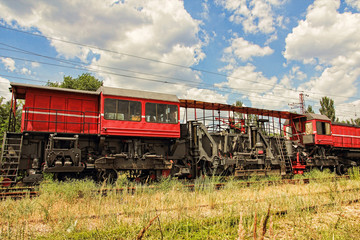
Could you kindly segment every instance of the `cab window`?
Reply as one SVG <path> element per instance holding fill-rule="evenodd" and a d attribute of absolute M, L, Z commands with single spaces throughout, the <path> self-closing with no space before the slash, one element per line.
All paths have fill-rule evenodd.
<path fill-rule="evenodd" d="M 120 100 L 116 99 L 105 99 L 104 106 L 104 118 L 109 120 L 113 120 L 134 121 L 140 121 L 141 119 L 141 103 L 137 101 Z"/>
<path fill-rule="evenodd" d="M 313 134 L 313 126 L 312 122 L 309 122 L 305 124 L 305 135 L 308 135 Z"/>
<path fill-rule="evenodd" d="M 330 123 L 317 121 L 316 124 L 317 134 L 320 135 L 331 135 Z"/>
<path fill-rule="evenodd" d="M 175 105 L 164 104 L 152 103 L 146 103 L 145 108 L 145 117 L 147 122 L 162 123 L 170 123 L 174 124 L 178 123 L 178 107 Z"/>

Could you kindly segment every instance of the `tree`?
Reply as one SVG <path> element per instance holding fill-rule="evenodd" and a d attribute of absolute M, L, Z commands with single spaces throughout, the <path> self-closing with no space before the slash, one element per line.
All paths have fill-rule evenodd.
<path fill-rule="evenodd" d="M 240 101 L 237 101 L 232 105 L 238 107 L 243 107 L 243 102 Z M 240 113 L 235 112 L 234 114 L 235 116 L 233 117 L 242 118 L 242 114 Z"/>
<path fill-rule="evenodd" d="M 64 78 L 63 82 L 59 83 L 60 82 L 52 82 L 48 81 L 46 85 L 52 87 L 56 87 L 74 89 L 81 90 L 96 91 L 101 85 L 102 87 L 102 81 L 100 81 L 93 76 L 89 73 L 82 73 L 84 74 L 80 75 L 76 78 L 74 78 L 70 76 L 64 76 Z"/>
<path fill-rule="evenodd" d="M 308 105 L 306 112 L 307 113 L 315 113 L 311 105 Z"/>
<path fill-rule="evenodd" d="M 360 118 L 355 118 L 357 119 L 351 119 L 351 123 L 354 125 L 356 125 L 360 126 Z"/>
<path fill-rule="evenodd" d="M 326 115 L 331 121 L 335 121 L 336 117 L 335 118 L 335 113 L 334 100 L 325 96 L 326 97 L 322 97 L 322 99 L 320 101 L 321 108 L 319 110 L 322 115 Z"/>
<path fill-rule="evenodd" d="M 10 105 L 11 105 L 10 101 L 5 101 L 7 102 L 3 103 L 4 99 L 4 97 L 0 97 L 0 141 L 1 145 L 2 143 L 4 132 L 8 131 L 9 121 L 10 109 Z M 19 102 L 17 107 L 16 114 L 15 112 L 16 119 L 15 132 L 20 132 L 21 122 L 22 102 Z"/>

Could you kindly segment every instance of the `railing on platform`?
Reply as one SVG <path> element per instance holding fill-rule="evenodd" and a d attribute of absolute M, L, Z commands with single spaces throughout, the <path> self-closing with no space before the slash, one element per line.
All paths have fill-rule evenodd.
<path fill-rule="evenodd" d="M 23 110 L 24 112 L 23 131 L 37 131 L 54 132 L 75 133 L 94 134 L 98 133 L 99 126 L 100 122 L 99 112 L 57 109 L 41 108 L 27 107 Z"/>

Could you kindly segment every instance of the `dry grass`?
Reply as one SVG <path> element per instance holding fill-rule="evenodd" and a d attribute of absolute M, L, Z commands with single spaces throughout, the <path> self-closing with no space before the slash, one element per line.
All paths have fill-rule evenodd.
<path fill-rule="evenodd" d="M 346 201 L 359 198 L 360 179 L 354 179 L 335 182 L 328 181 L 299 185 L 264 186 L 260 183 L 247 188 L 238 187 L 235 181 L 228 182 L 224 188 L 217 191 L 212 187 L 212 181 L 198 182 L 195 191 L 190 191 L 177 181 L 164 180 L 156 190 L 139 186 L 135 194 L 124 192 L 120 194 L 110 193 L 106 196 L 92 193 L 94 189 L 100 189 L 93 182 L 81 181 L 62 183 L 48 183 L 41 185 L 41 195 L 35 199 L 9 200 L 0 202 L 0 238 L 11 239 L 45 238 L 72 239 L 100 238 L 115 239 L 133 239 L 151 223 L 141 236 L 145 239 L 250 239 L 258 238 L 271 239 L 349 239 L 360 238 L 360 204 L 344 205 Z M 274 215 L 280 210 L 287 210 L 286 215 Z M 307 206 L 320 206 L 308 210 Z M 270 214 L 267 213 L 271 204 Z M 122 185 L 129 184 L 122 181 Z"/>

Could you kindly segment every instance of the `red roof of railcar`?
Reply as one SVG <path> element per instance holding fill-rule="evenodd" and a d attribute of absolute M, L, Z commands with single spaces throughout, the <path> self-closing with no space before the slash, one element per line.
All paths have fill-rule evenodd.
<path fill-rule="evenodd" d="M 252 114 L 264 116 L 274 117 L 284 119 L 288 119 L 296 117 L 301 117 L 305 115 L 295 113 L 287 112 L 289 111 L 284 111 L 270 110 L 254 108 L 246 107 L 239 107 L 232 105 L 216 103 L 212 103 L 193 100 L 184 99 L 180 99 L 180 106 L 186 108 L 195 108 L 209 110 L 210 110 L 233 111 L 239 113 L 248 114 Z"/>

